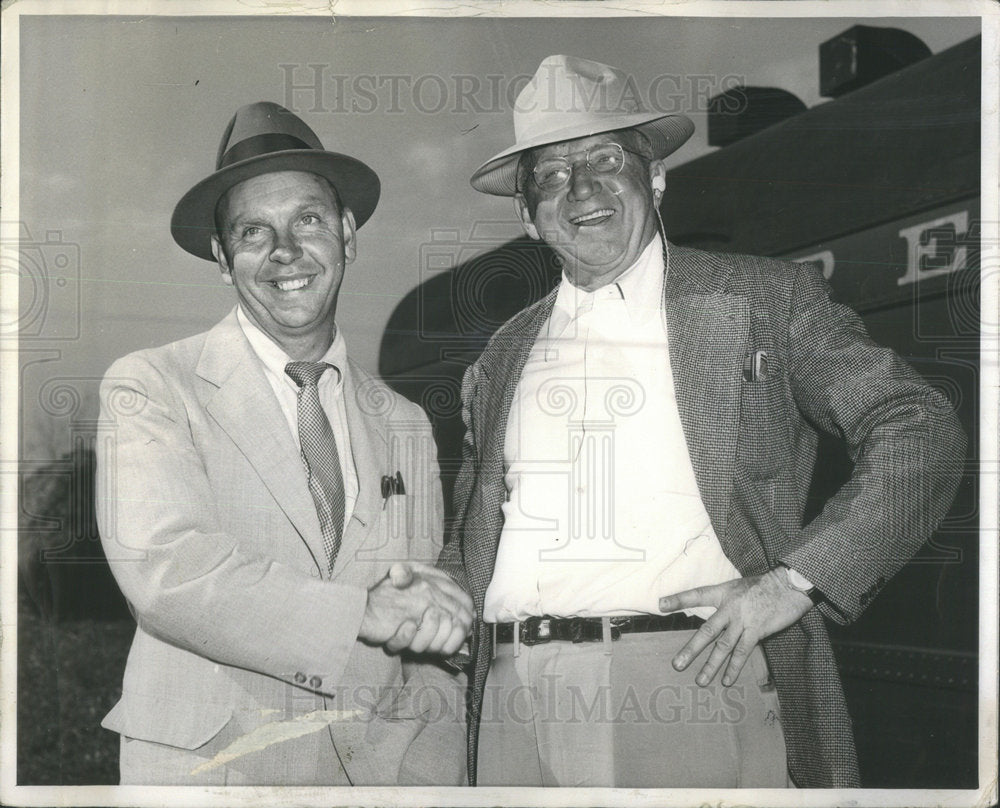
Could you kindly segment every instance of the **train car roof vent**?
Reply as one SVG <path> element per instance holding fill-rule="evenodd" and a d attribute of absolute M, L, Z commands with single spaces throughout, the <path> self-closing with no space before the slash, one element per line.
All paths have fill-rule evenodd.
<path fill-rule="evenodd" d="M 792 93 L 778 88 L 747 86 L 739 86 L 710 98 L 708 113 L 708 142 L 710 146 L 725 146 L 769 127 L 806 110 L 806 105 Z"/>
<path fill-rule="evenodd" d="M 897 28 L 857 25 L 820 44 L 819 51 L 820 73 L 820 96 L 830 98 L 835 98 L 866 85 L 900 69 L 930 56 L 932 52 L 923 41 L 911 33 Z"/>

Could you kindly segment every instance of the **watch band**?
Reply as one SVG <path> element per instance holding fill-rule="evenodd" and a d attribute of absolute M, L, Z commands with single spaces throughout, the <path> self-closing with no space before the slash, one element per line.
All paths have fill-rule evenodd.
<path fill-rule="evenodd" d="M 785 571 L 788 584 L 793 588 L 803 593 L 812 601 L 814 605 L 819 603 L 823 599 L 822 595 L 812 582 L 792 568 L 782 564 Z"/>

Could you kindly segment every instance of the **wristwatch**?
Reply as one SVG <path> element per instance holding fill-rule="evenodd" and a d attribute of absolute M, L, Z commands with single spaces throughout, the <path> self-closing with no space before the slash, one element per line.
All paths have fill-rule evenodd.
<path fill-rule="evenodd" d="M 822 594 L 816 589 L 815 585 L 804 576 L 786 565 L 781 564 L 785 571 L 788 584 L 794 589 L 803 593 L 812 601 L 814 605 L 818 603 L 822 600 Z"/>

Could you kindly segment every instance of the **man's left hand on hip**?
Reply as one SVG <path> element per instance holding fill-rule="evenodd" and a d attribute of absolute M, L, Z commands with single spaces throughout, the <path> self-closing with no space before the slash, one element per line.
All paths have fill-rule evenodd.
<path fill-rule="evenodd" d="M 709 644 L 714 646 L 695 681 L 702 686 L 709 685 L 728 658 L 728 664 L 721 684 L 728 686 L 734 683 L 752 651 L 761 640 L 795 623 L 814 606 L 808 595 L 789 585 L 785 568 L 778 568 L 762 575 L 732 580 L 721 584 L 696 588 L 661 598 L 659 602 L 660 611 L 665 613 L 705 606 L 716 607 L 717 611 L 702 625 L 671 662 L 677 670 L 684 670 Z"/>

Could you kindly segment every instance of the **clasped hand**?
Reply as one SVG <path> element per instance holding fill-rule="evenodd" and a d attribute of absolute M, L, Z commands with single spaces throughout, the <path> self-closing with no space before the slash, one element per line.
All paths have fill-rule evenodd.
<path fill-rule="evenodd" d="M 435 567 L 409 562 L 392 564 L 385 577 L 369 589 L 365 613 L 358 638 L 395 652 L 407 650 L 417 653 L 431 653 L 449 656 L 457 652 L 471 629 L 474 614 L 472 598 L 450 576 Z"/>
<path fill-rule="evenodd" d="M 728 686 L 735 682 L 751 653 L 761 640 L 791 625 L 808 612 L 813 605 L 809 597 L 789 584 L 783 567 L 762 575 L 737 579 L 720 584 L 692 589 L 659 599 L 659 609 L 664 613 L 704 606 L 716 607 L 717 611 L 700 627 L 691 639 L 673 658 L 672 663 L 677 670 L 684 670 L 710 643 L 714 645 L 695 682 L 704 687 L 712 681 L 723 664 L 729 659 L 721 684 Z"/>

